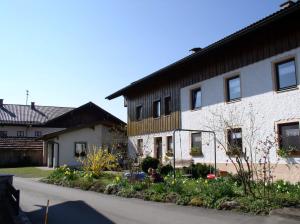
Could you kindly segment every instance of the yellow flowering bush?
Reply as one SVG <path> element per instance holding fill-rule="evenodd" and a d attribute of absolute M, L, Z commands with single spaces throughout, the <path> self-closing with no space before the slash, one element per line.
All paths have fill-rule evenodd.
<path fill-rule="evenodd" d="M 83 169 L 86 172 L 92 172 L 92 174 L 96 176 L 100 176 L 103 171 L 106 170 L 112 170 L 116 168 L 117 168 L 117 160 L 116 156 L 110 153 L 109 153 L 107 149 L 95 148 L 95 147 L 88 151 L 87 156 L 83 158 L 79 161 L 82 163 Z"/>

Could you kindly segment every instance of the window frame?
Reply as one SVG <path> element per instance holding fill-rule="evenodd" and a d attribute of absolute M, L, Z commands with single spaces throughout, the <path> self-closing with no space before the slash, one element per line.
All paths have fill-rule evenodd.
<path fill-rule="evenodd" d="M 140 138 L 138 139 L 137 140 L 137 152 L 141 154 L 142 155 L 143 155 L 143 151 L 145 150 L 143 150 L 144 146 L 143 144 L 143 140 L 144 139 Z M 140 143 L 141 141 L 141 145 L 139 145 Z"/>
<path fill-rule="evenodd" d="M 226 98 L 225 96 L 226 102 L 233 102 L 240 101 L 242 98 L 242 93 L 241 82 L 241 78 L 240 74 L 238 74 L 228 77 L 225 78 L 225 92 Z M 238 78 L 239 78 L 240 84 L 240 96 L 237 98 L 230 99 L 230 91 L 229 84 L 231 80 L 237 79 Z"/>
<path fill-rule="evenodd" d="M 171 96 L 166 96 L 164 99 L 164 115 L 167 116 L 171 115 L 172 111 L 172 105 Z M 167 107 L 168 103 L 169 103 L 169 107 Z M 168 111 L 167 112 L 167 108 L 170 110 Z"/>
<path fill-rule="evenodd" d="M 74 157 L 78 158 L 83 157 L 85 157 L 87 154 L 87 142 L 83 141 L 76 141 L 78 142 L 74 142 Z M 75 154 L 77 154 L 76 151 L 76 146 L 77 144 L 81 144 L 85 145 L 85 155 L 80 155 L 82 152 L 78 155 Z"/>
<path fill-rule="evenodd" d="M 243 132 L 241 127 L 234 127 L 236 128 L 227 129 L 227 154 L 228 156 L 231 152 L 231 149 L 229 148 L 231 143 L 230 142 L 234 140 L 232 138 L 230 141 L 231 135 L 231 134 L 233 131 L 237 131 L 233 133 L 235 133 L 240 132 L 241 134 L 241 138 L 240 138 L 241 140 L 240 153 L 244 153 L 243 150 Z M 238 131 L 235 130 L 240 130 Z"/>
<path fill-rule="evenodd" d="M 281 92 L 296 89 L 298 85 L 297 68 L 296 57 L 289 57 L 284 59 L 276 61 L 273 63 L 274 71 L 275 86 L 275 90 L 278 92 Z M 292 61 L 294 62 L 295 70 L 295 81 L 296 81 L 295 85 L 287 86 L 289 87 L 280 88 L 279 70 L 279 66 L 286 63 L 290 62 Z"/>
<path fill-rule="evenodd" d="M 25 136 L 25 132 L 23 131 L 17 131 L 17 137 L 24 137 Z M 21 133 L 23 134 L 20 134 Z"/>
<path fill-rule="evenodd" d="M 169 153 L 173 153 L 173 136 L 167 136 L 166 139 L 166 144 L 167 142 L 166 147 L 167 145 L 166 149 L 168 150 L 165 150 Z M 169 144 L 171 144 L 171 148 L 170 145 Z M 170 143 L 169 141 L 170 139 Z"/>
<path fill-rule="evenodd" d="M 194 139 L 193 136 L 198 135 L 200 135 L 201 141 L 200 142 L 201 146 L 200 146 L 199 150 L 202 151 L 202 133 L 200 132 L 193 132 L 195 133 L 191 133 L 191 148 L 196 148 L 194 144 L 193 139 Z"/>
<path fill-rule="evenodd" d="M 35 137 L 39 137 L 42 136 L 42 132 L 40 131 L 35 131 Z M 38 134 L 36 133 L 40 133 L 40 135 Z"/>
<path fill-rule="evenodd" d="M 200 87 L 196 87 L 198 88 L 194 88 L 190 90 L 190 104 L 191 102 L 190 106 L 191 110 L 198 110 L 202 108 L 202 88 Z M 197 98 L 195 98 L 195 93 L 198 92 L 199 90 L 201 94 L 200 99 L 200 105 L 201 106 L 197 107 L 195 105 L 196 102 L 193 101 Z"/>
<path fill-rule="evenodd" d="M 135 117 L 136 121 L 141 121 L 143 118 L 143 105 L 138 105 L 137 107 L 136 105 Z M 140 117 L 138 117 L 138 110 L 140 114 Z"/>
<path fill-rule="evenodd" d="M 0 138 L 4 138 L 8 137 L 8 132 L 6 131 L 2 131 L 1 129 L 0 134 Z"/>
<path fill-rule="evenodd" d="M 300 121 L 290 121 L 288 122 L 278 123 L 277 126 L 278 145 L 278 148 L 279 150 L 283 148 L 282 145 L 282 132 L 281 127 L 286 126 L 294 125 L 298 125 L 299 132 L 300 130 Z M 299 149 L 293 150 L 295 151 L 290 151 L 288 155 L 291 156 L 300 156 L 300 146 Z M 300 134 L 299 137 L 300 139 Z"/>
<path fill-rule="evenodd" d="M 161 112 L 162 108 L 161 105 L 161 101 L 162 100 L 158 99 L 154 101 L 153 102 L 152 106 L 153 104 L 152 117 L 155 119 L 160 118 L 162 113 Z M 156 105 L 158 102 L 160 107 L 159 110 L 157 110 Z M 157 112 L 159 111 L 159 115 L 155 113 Z"/>

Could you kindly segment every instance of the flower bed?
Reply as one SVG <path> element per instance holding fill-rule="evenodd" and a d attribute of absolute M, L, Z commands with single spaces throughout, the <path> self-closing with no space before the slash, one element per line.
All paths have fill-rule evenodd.
<path fill-rule="evenodd" d="M 259 214 L 268 214 L 271 209 L 287 206 L 295 206 L 300 204 L 300 183 L 296 184 L 291 184 L 287 182 L 281 181 L 276 182 L 271 185 L 271 189 L 268 189 L 269 195 L 255 198 L 243 195 L 242 187 L 236 179 L 231 177 L 221 178 L 214 180 L 183 178 L 179 174 L 175 181 L 171 176 L 165 176 L 163 183 L 153 183 L 148 179 L 141 181 L 132 181 L 122 178 L 121 173 L 105 172 L 98 176 L 93 176 L 93 174 L 88 172 L 72 170 L 66 167 L 62 167 L 57 169 L 46 178 L 42 180 L 43 182 L 65 186 L 79 188 L 85 190 L 89 190 L 131 198 L 131 197 L 154 201 L 175 203 L 181 205 L 189 205 L 228 210 L 232 209 Z M 255 191 L 264 192 L 264 186 L 261 184 L 255 184 Z"/>

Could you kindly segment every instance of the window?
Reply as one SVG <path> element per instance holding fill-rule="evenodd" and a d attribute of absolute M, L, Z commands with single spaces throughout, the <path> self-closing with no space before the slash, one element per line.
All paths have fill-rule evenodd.
<path fill-rule="evenodd" d="M 43 134 L 42 133 L 41 131 L 35 131 L 35 137 L 39 137 Z"/>
<path fill-rule="evenodd" d="M 143 139 L 138 139 L 137 142 L 137 150 L 139 155 L 143 155 Z"/>
<path fill-rule="evenodd" d="M 143 109 L 142 105 L 138 106 L 136 108 L 136 119 L 137 121 L 142 120 L 142 107 Z"/>
<path fill-rule="evenodd" d="M 165 115 L 170 115 L 171 113 L 171 97 L 169 96 L 170 97 L 165 97 L 165 102 L 164 100 L 165 106 L 164 104 L 165 108 Z"/>
<path fill-rule="evenodd" d="M 17 131 L 17 137 L 24 137 L 24 131 Z"/>
<path fill-rule="evenodd" d="M 0 137 L 7 137 L 7 131 L 0 131 Z"/>
<path fill-rule="evenodd" d="M 241 92 L 240 81 L 240 77 L 238 76 L 234 76 L 236 77 L 232 77 L 226 80 L 227 96 L 227 102 L 237 100 L 241 98 Z"/>
<path fill-rule="evenodd" d="M 280 148 L 289 151 L 296 151 L 300 152 L 300 138 L 299 123 L 297 122 L 293 122 L 295 123 L 287 123 L 278 125 L 279 135 L 280 144 Z"/>
<path fill-rule="evenodd" d="M 160 117 L 161 115 L 161 102 L 162 101 L 158 100 L 154 102 L 153 105 L 153 117 L 156 118 Z"/>
<path fill-rule="evenodd" d="M 242 152 L 242 129 L 240 128 L 236 128 L 234 129 L 228 130 L 227 134 L 228 140 L 228 149 L 227 154 L 231 156 L 239 156 Z"/>
<path fill-rule="evenodd" d="M 197 132 L 199 133 L 192 133 L 191 136 L 191 150 L 190 155 L 195 156 L 200 156 L 204 155 L 202 153 L 202 140 L 201 133 Z"/>
<path fill-rule="evenodd" d="M 87 152 L 87 143 L 85 142 L 75 142 L 75 157 L 82 157 L 86 156 Z"/>
<path fill-rule="evenodd" d="M 278 90 L 282 90 L 295 87 L 297 86 L 296 73 L 295 59 L 291 59 L 289 60 L 275 64 L 276 76 L 277 91 Z"/>
<path fill-rule="evenodd" d="M 172 136 L 167 136 L 167 152 L 172 153 L 173 151 L 173 143 Z"/>
<path fill-rule="evenodd" d="M 199 109 L 202 105 L 202 93 L 200 88 L 198 88 L 191 91 L 191 108 L 192 110 L 197 109 Z"/>

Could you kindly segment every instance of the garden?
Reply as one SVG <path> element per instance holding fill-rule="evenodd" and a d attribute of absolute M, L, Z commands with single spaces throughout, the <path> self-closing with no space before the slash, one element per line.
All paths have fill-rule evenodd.
<path fill-rule="evenodd" d="M 230 175 L 207 180 L 207 175 L 214 171 L 210 165 L 200 164 L 192 164 L 188 167 L 180 169 L 176 169 L 176 179 L 173 178 L 173 167 L 170 165 L 161 165 L 158 160 L 150 157 L 145 157 L 140 164 L 136 165 L 132 162 L 127 172 L 123 172 L 119 167 L 117 157 L 111 154 L 106 150 L 95 150 L 87 154 L 82 161 L 82 166 L 80 169 L 63 166 L 56 169 L 41 181 L 52 184 L 115 195 L 130 198 L 137 198 L 150 201 L 173 203 L 180 205 L 186 205 L 225 210 L 234 210 L 259 214 L 267 214 L 273 209 L 285 207 L 300 206 L 300 183 L 294 184 L 283 181 L 268 182 L 251 180 L 249 183 L 244 181 L 246 174 Z M 245 191 L 245 183 L 249 187 L 250 191 Z"/>

